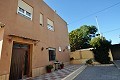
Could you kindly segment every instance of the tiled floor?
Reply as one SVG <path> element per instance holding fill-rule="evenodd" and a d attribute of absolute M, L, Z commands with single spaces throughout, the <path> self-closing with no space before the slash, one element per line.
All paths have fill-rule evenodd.
<path fill-rule="evenodd" d="M 55 71 L 54 72 L 45 74 L 38 77 L 36 77 L 28 80 L 61 80 L 62 79 L 74 71 L 83 66 L 84 65 L 69 65 L 67 66 L 63 69 Z"/>

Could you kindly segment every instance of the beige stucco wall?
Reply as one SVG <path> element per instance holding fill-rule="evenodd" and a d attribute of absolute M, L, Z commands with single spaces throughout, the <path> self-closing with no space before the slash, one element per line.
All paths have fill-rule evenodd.
<path fill-rule="evenodd" d="M 0 80 L 9 80 L 9 74 L 4 75 L 0 76 Z"/>
<path fill-rule="evenodd" d="M 42 68 L 51 63 L 49 60 L 48 49 L 46 48 L 51 47 L 56 48 L 56 59 L 60 61 L 65 63 L 69 63 L 69 50 L 66 49 L 66 45 L 67 47 L 69 44 L 68 31 L 67 27 L 67 23 L 60 17 L 48 6 L 42 1 L 44 0 L 22 0 L 24 1 L 32 7 L 33 7 L 33 17 L 32 21 L 18 14 L 17 13 L 18 0 L 0 0 L 0 21 L 4 23 L 5 24 L 3 41 L 3 45 L 0 62 L 0 76 L 2 75 L 9 74 L 10 72 L 11 59 L 13 42 L 14 41 L 22 43 L 26 43 L 32 45 L 31 53 L 32 55 L 32 66 L 31 64 L 32 69 L 32 73 L 35 77 L 34 72 L 34 70 L 39 69 L 44 73 L 44 70 L 41 70 Z M 8 36 L 8 35 L 12 34 L 29 38 L 36 40 L 40 40 L 41 41 L 36 44 L 38 45 L 34 45 L 34 41 L 33 43 L 32 41 L 19 38 L 12 38 Z M 47 29 L 47 18 L 48 18 L 55 22 L 54 23 L 55 31 L 51 31 Z M 44 26 L 41 26 L 39 23 L 39 17 L 40 13 L 42 13 L 44 17 Z M 59 45 L 62 49 L 62 51 L 60 53 L 58 50 Z M 42 52 L 41 48 L 44 47 L 44 49 Z M 12 39 L 12 42 L 8 40 L 11 39 Z M 66 50 L 64 52 L 63 49 L 65 49 Z"/>
<path fill-rule="evenodd" d="M 71 52 L 70 54 L 70 58 L 74 57 L 73 58 L 75 59 L 70 62 L 73 64 L 84 64 L 86 61 L 87 60 L 91 58 L 94 58 L 94 55 L 92 51 L 85 49 L 87 50 L 78 50 L 74 52 Z"/>
<path fill-rule="evenodd" d="M 79 51 L 74 51 L 76 52 L 71 52 L 70 55 L 71 59 L 73 57 L 75 59 L 81 59 L 81 56 Z"/>
<path fill-rule="evenodd" d="M 78 50 L 74 52 L 71 52 L 70 54 L 70 58 L 74 57 L 73 58 L 75 59 L 70 62 L 73 64 L 82 64 L 86 63 L 86 60 L 93 58 L 94 58 L 94 53 L 88 49 L 84 49 L 82 50 Z M 110 49 L 109 54 L 110 60 L 113 61 L 113 57 Z"/>
<path fill-rule="evenodd" d="M 79 51 L 72 52 L 70 53 L 70 57 L 73 57 L 75 59 L 87 59 L 94 58 L 94 55 L 92 51 L 88 50 L 77 50 Z"/>
<path fill-rule="evenodd" d="M 82 53 L 80 53 L 82 57 L 80 58 L 84 59 L 87 59 L 94 58 L 94 55 L 92 51 L 88 50 L 79 51 Z"/>

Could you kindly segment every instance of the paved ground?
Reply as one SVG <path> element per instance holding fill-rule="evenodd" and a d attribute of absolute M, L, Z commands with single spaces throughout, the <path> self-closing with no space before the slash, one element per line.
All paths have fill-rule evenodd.
<path fill-rule="evenodd" d="M 88 66 L 81 74 L 77 76 L 74 80 L 120 80 L 120 70 L 118 69 L 113 65 L 114 66 Z"/>
<path fill-rule="evenodd" d="M 115 60 L 114 62 L 118 69 L 120 69 L 120 60 Z"/>
<path fill-rule="evenodd" d="M 74 71 L 83 66 L 85 65 L 69 65 L 67 66 L 63 69 L 55 71 L 54 72 L 45 74 L 38 77 L 33 78 L 29 79 L 23 79 L 26 80 L 60 80 L 64 78 Z"/>

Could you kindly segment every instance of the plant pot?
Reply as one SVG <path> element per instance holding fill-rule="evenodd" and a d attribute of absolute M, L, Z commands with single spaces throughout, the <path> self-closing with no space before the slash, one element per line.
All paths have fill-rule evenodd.
<path fill-rule="evenodd" d="M 65 68 L 63 67 L 65 66 L 61 65 L 61 69 Z"/>
<path fill-rule="evenodd" d="M 47 73 L 51 73 L 51 69 L 47 69 Z"/>

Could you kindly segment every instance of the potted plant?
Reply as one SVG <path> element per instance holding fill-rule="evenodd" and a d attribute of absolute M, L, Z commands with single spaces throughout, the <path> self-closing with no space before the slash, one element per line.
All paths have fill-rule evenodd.
<path fill-rule="evenodd" d="M 51 65 L 47 65 L 46 68 L 47 73 L 50 73 L 51 71 L 52 68 L 53 70 L 53 65 L 49 64 Z"/>
<path fill-rule="evenodd" d="M 60 65 L 61 69 L 65 68 L 64 67 L 63 61 Z"/>
<path fill-rule="evenodd" d="M 93 64 L 94 60 L 93 62 L 93 59 L 90 59 L 86 61 L 86 64 Z"/>

